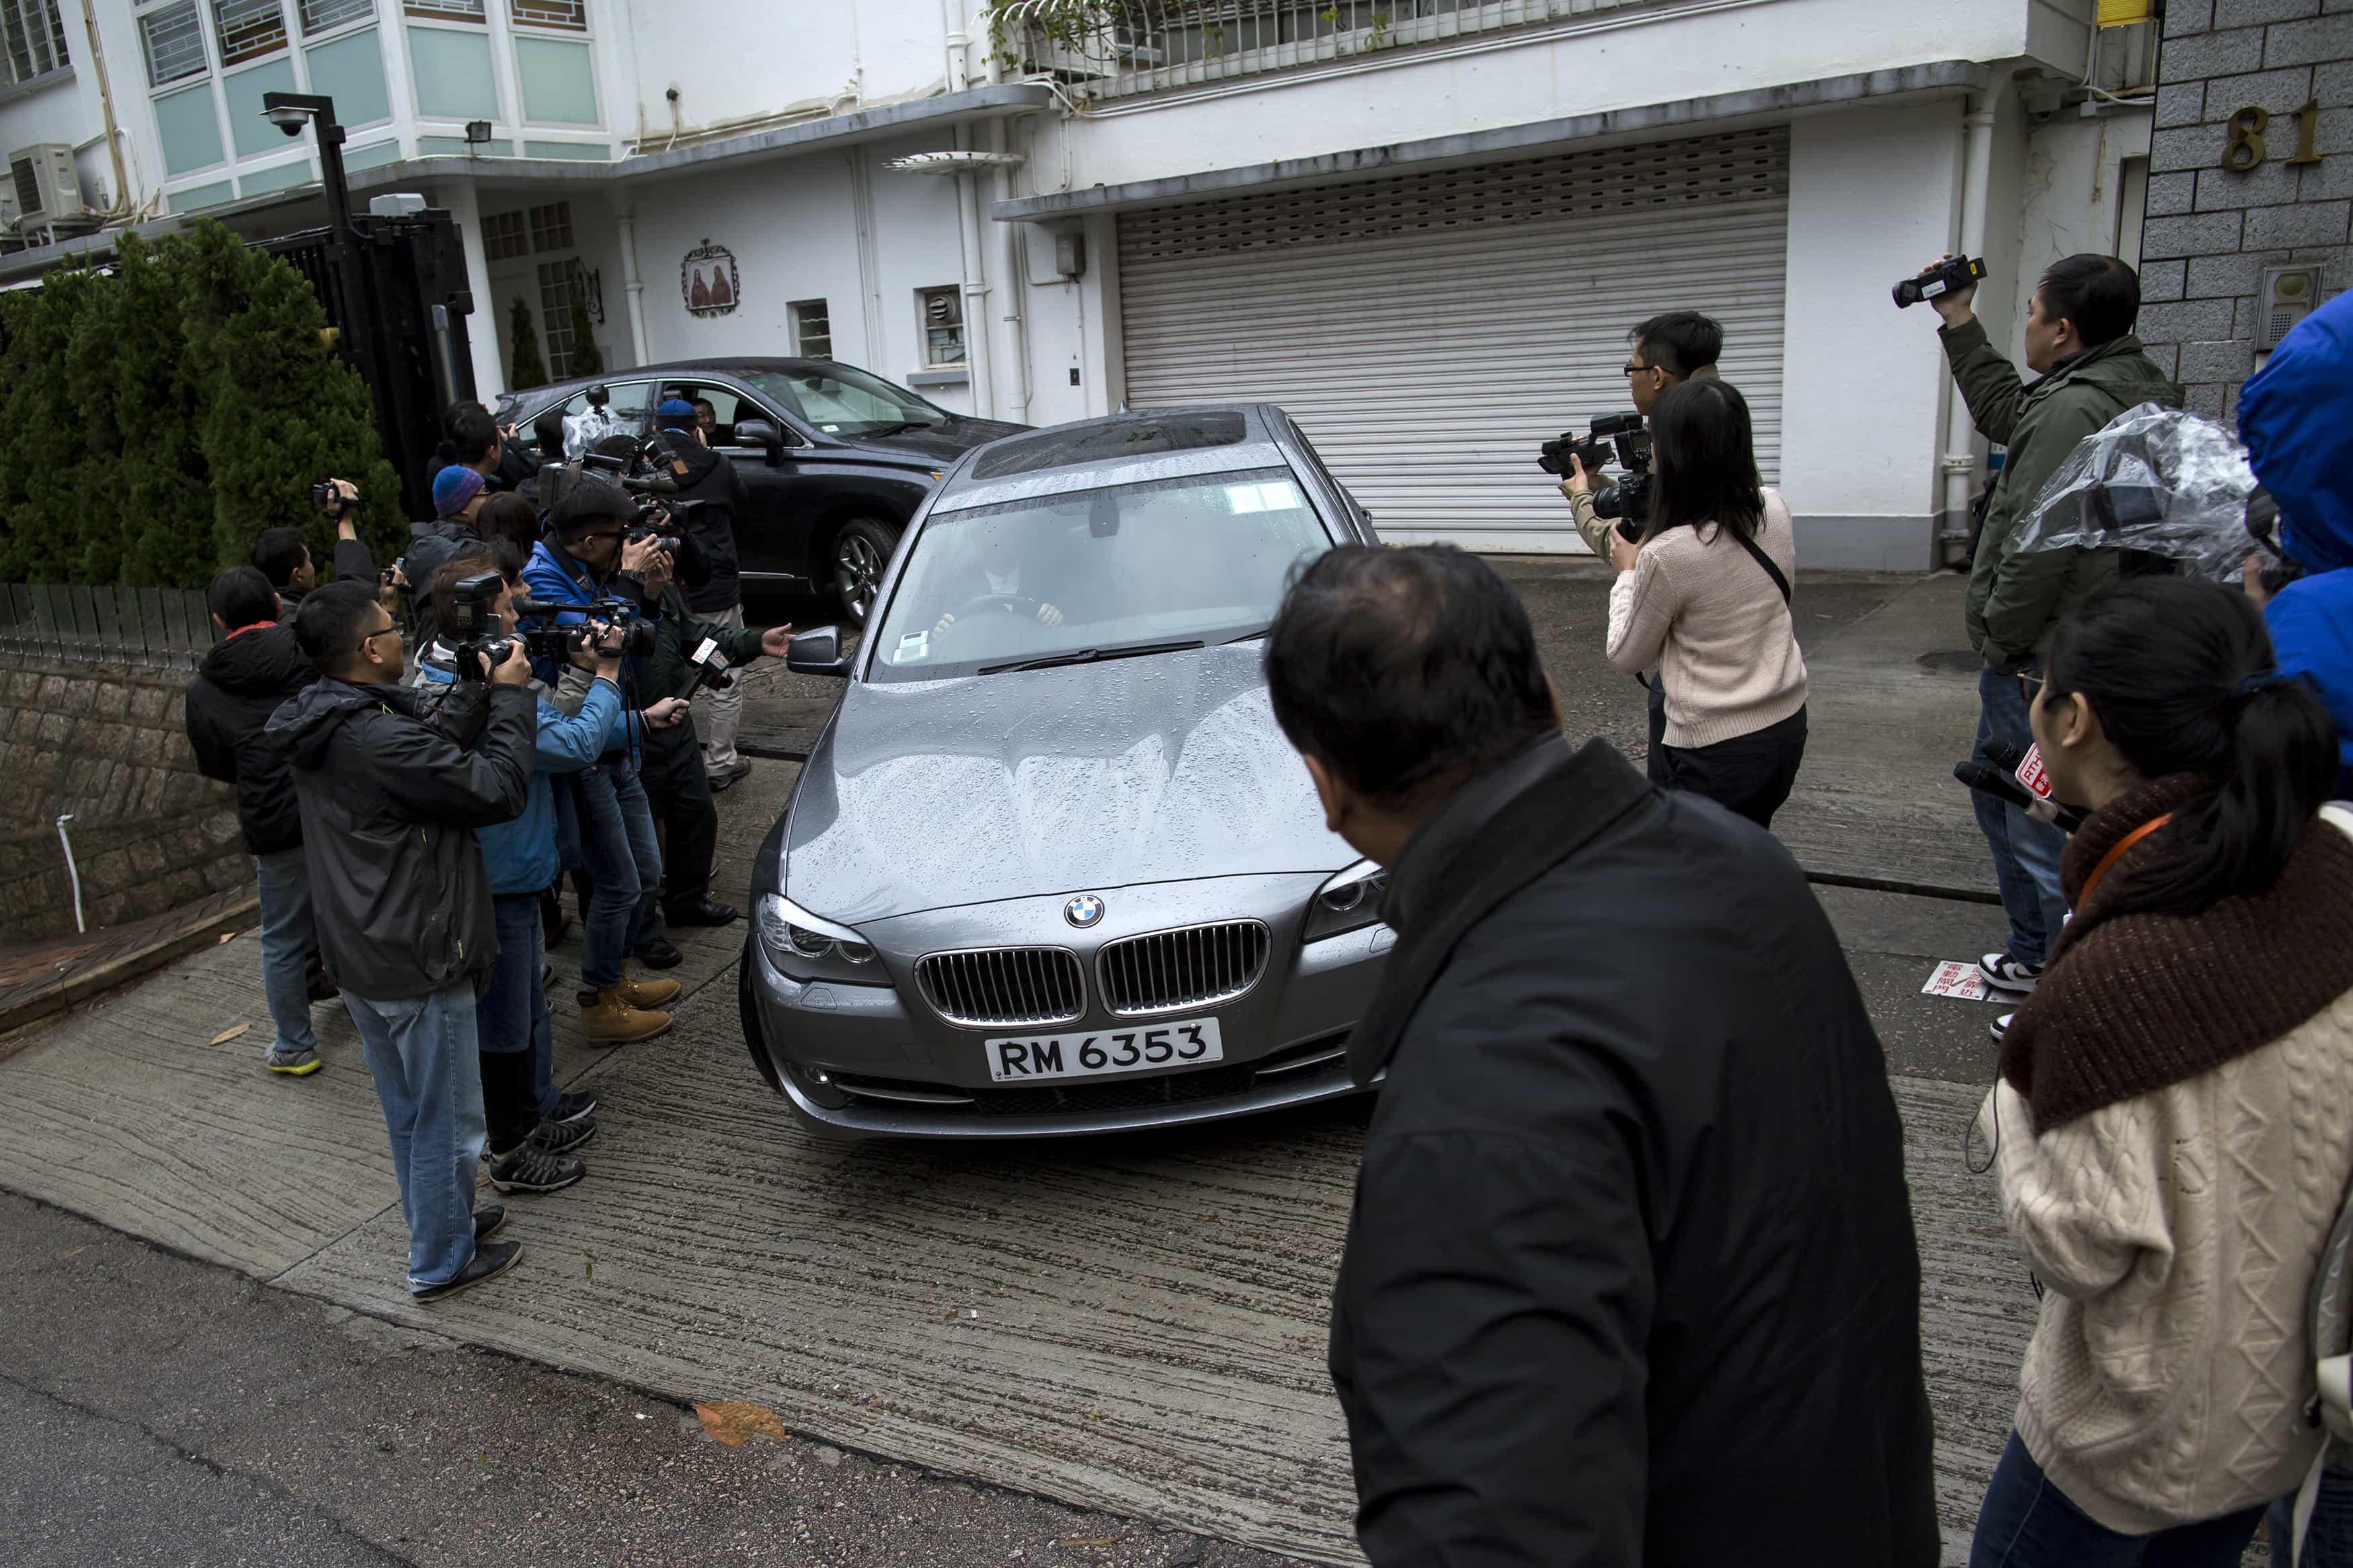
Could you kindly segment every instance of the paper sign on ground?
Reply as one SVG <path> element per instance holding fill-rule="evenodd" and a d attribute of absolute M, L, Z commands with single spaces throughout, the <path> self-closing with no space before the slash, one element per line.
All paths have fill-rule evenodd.
<path fill-rule="evenodd" d="M 1923 988 L 1923 994 L 1976 1001 L 1988 1000 L 1991 994 L 1977 964 L 1964 961 L 1945 961 L 1938 964 Z"/>

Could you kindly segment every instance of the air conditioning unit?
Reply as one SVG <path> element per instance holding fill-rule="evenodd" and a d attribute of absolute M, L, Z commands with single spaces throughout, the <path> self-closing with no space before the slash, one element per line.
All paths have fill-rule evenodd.
<path fill-rule="evenodd" d="M 83 217 L 89 210 L 81 195 L 72 147 L 60 143 L 39 143 L 10 153 L 11 183 L 21 221 L 29 225 Z"/>

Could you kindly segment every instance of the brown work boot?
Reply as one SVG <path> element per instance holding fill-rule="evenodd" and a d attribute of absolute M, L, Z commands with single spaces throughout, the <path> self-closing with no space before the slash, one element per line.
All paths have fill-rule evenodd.
<path fill-rule="evenodd" d="M 680 994 L 681 984 L 671 979 L 636 980 L 628 974 L 628 965 L 623 964 L 622 979 L 616 990 L 629 1006 L 640 1009 L 661 1007 L 673 1000 Z"/>
<path fill-rule="evenodd" d="M 586 1043 L 593 1046 L 614 1046 L 642 1041 L 663 1034 L 672 1024 L 670 1013 L 631 1005 L 625 984 L 601 990 L 581 1002 L 581 1013 Z"/>

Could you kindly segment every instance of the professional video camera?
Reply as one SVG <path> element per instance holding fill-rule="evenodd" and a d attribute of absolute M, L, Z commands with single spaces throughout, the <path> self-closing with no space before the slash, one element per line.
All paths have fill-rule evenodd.
<path fill-rule="evenodd" d="M 589 620 L 605 622 L 619 638 L 614 651 L 625 657 L 647 657 L 654 652 L 658 636 L 655 623 L 638 617 L 634 605 L 617 598 L 600 598 L 584 605 L 524 597 L 517 599 L 512 607 L 518 621 L 541 620 L 552 623 L 559 615 L 578 614 Z M 585 645 L 591 635 L 587 627 L 578 623 L 548 626 L 522 632 L 527 651 L 533 658 L 564 659 L 572 648 Z"/>
<path fill-rule="evenodd" d="M 490 670 L 507 659 L 513 645 L 511 639 L 501 637 L 495 605 L 506 584 L 500 572 L 488 570 L 460 578 L 453 586 L 446 605 L 438 606 L 444 637 L 454 646 L 459 679 L 471 682 L 485 679 Z"/>
<path fill-rule="evenodd" d="M 1622 479 L 1594 490 L 1593 503 L 1596 515 L 1619 521 L 1619 532 L 1630 540 L 1638 540 L 1649 510 L 1651 452 L 1644 416 L 1631 411 L 1594 418 L 1588 437 L 1581 441 L 1571 431 L 1542 445 L 1538 467 L 1554 476 L 1567 473 L 1572 455 L 1589 476 L 1613 462 L 1625 472 Z"/>
<path fill-rule="evenodd" d="M 1900 310 L 1955 289 L 1971 286 L 1988 275 L 1984 260 L 1954 256 L 1894 286 L 1893 301 Z"/>

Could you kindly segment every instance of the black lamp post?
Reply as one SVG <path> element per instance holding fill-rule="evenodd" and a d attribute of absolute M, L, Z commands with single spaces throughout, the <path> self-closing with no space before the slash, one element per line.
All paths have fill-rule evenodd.
<path fill-rule="evenodd" d="M 263 116 L 290 137 L 299 136 L 307 124 L 315 130 L 321 159 L 322 189 L 329 207 L 331 231 L 334 240 L 341 243 L 351 235 L 350 198 L 343 163 L 342 145 L 345 138 L 344 128 L 335 120 L 332 97 L 272 91 L 262 94 Z"/>

